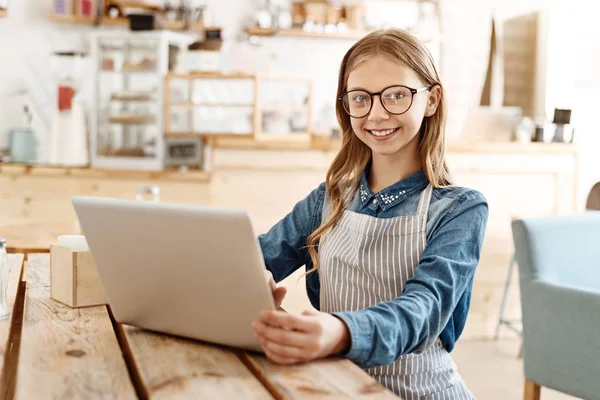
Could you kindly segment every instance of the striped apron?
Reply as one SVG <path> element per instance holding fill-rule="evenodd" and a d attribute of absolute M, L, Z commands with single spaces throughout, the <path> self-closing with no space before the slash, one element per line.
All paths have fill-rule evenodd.
<path fill-rule="evenodd" d="M 378 218 L 346 210 L 337 225 L 323 237 L 319 248 L 320 260 L 320 312 L 357 311 L 400 296 L 407 280 L 412 277 L 426 244 L 426 227 L 428 211 L 433 188 L 429 184 L 420 197 L 416 215 L 391 218 Z M 438 337 L 436 342 L 419 354 L 414 353 L 402 355 L 393 364 L 365 369 L 379 382 L 405 400 L 428 399 L 473 399 L 457 371 L 456 365 Z M 324 209 L 324 216 L 330 211 Z"/>

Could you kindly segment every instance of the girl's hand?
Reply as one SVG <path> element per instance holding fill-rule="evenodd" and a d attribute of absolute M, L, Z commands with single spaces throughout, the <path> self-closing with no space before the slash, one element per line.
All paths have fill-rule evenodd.
<path fill-rule="evenodd" d="M 272 292 L 276 308 L 280 307 L 287 292 L 286 288 L 282 286 L 277 286 L 275 281 L 271 272 L 265 269 L 265 278 Z"/>
<path fill-rule="evenodd" d="M 350 344 L 350 337 L 348 329 L 344 322 L 331 314 L 314 311 L 306 311 L 299 316 L 280 311 L 265 310 L 260 313 L 260 319 L 253 324 L 255 338 L 261 345 L 267 357 L 274 362 L 280 364 L 295 364 L 326 357 L 332 354 L 340 353 L 348 348 Z"/>

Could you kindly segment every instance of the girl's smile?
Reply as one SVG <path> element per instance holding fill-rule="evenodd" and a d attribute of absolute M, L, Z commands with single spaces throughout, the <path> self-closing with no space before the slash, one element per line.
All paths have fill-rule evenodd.
<path fill-rule="evenodd" d="M 368 133 L 369 133 L 374 136 L 373 139 L 380 141 L 390 140 L 393 136 L 400 132 L 401 128 L 397 127 L 398 128 L 381 129 L 383 128 L 371 129 L 366 129 Z"/>

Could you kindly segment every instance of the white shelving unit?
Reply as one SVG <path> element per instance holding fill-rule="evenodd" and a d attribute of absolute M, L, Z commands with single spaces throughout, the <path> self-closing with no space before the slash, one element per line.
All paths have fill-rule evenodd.
<path fill-rule="evenodd" d="M 182 51 L 194 40 L 187 35 L 165 31 L 137 32 L 121 31 L 117 32 L 96 32 L 91 36 L 94 85 L 94 91 L 92 112 L 91 165 L 95 168 L 161 171 L 164 167 L 165 146 L 162 128 L 164 124 L 164 78 L 174 66 L 178 51 Z"/>

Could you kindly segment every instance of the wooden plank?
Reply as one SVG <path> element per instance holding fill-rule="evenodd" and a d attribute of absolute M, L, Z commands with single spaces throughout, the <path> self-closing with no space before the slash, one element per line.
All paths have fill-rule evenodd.
<path fill-rule="evenodd" d="M 226 79 L 254 79 L 255 75 L 237 72 L 225 74 L 218 72 L 194 72 L 192 73 L 184 73 L 186 74 L 178 73 L 170 73 L 166 75 L 171 79 L 190 79 L 203 78 Z"/>
<path fill-rule="evenodd" d="M 315 361 L 305 364 L 290 366 L 282 366 L 272 363 L 265 356 L 246 353 L 241 356 L 245 364 L 261 381 L 267 387 L 271 389 L 275 398 L 298 399 L 342 398 L 349 399 L 399 399 L 396 395 L 381 385 L 364 371 L 349 360 L 333 357 Z"/>
<path fill-rule="evenodd" d="M 93 307 L 78 309 L 72 309 L 50 299 L 49 255 L 30 255 L 29 260 L 27 282 L 15 399 L 52 398 L 111 398 L 136 399 L 136 394 L 132 384 L 115 334 L 106 307 Z"/>
<path fill-rule="evenodd" d="M 20 328 L 20 318 L 22 315 L 22 291 L 21 298 L 17 298 L 18 290 L 22 272 L 24 256 L 21 254 L 8 255 L 9 264 L 8 285 L 8 309 L 11 311 L 8 317 L 0 321 L 0 399 L 6 398 L 9 382 L 14 382 L 14 376 L 17 360 L 13 359 L 14 354 L 11 350 L 11 345 L 15 338 L 14 332 Z"/>
<path fill-rule="evenodd" d="M 68 15 L 50 14 L 48 18 L 50 21 L 62 23 L 82 24 L 86 24 L 93 25 L 96 18 L 70 14 Z"/>
<path fill-rule="evenodd" d="M 300 28 L 281 29 L 277 30 L 269 28 L 252 27 L 245 30 L 248 35 L 261 36 L 281 36 L 294 37 L 317 38 L 344 39 L 359 39 L 369 33 L 369 31 L 357 30 L 351 30 L 328 33 L 324 32 L 307 32 Z"/>
<path fill-rule="evenodd" d="M 244 365 L 233 351 L 224 348 L 173 336 L 164 335 L 120 324 L 123 331 L 126 353 L 130 351 L 138 367 L 141 379 L 148 391 L 149 397 L 155 399 L 260 399 L 271 398 L 268 392 Z"/>

